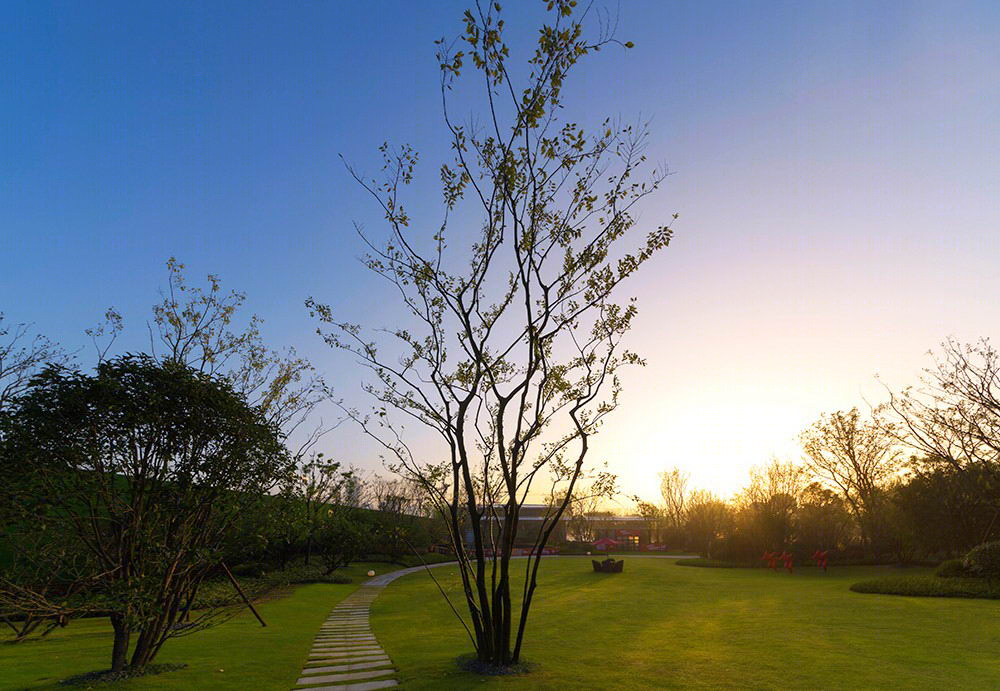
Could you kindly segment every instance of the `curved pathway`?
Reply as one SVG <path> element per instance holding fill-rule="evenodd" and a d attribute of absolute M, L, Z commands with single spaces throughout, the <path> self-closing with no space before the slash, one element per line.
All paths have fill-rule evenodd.
<path fill-rule="evenodd" d="M 299 691 L 371 691 L 398 686 L 392 662 L 379 645 L 370 628 L 369 619 L 369 606 L 389 583 L 402 576 L 425 570 L 423 566 L 394 571 L 369 579 L 359 589 L 337 604 L 321 627 L 295 689 Z M 430 566 L 448 565 L 452 561 Z"/>
<path fill-rule="evenodd" d="M 391 660 L 378 643 L 370 628 L 369 606 L 386 586 L 398 578 L 430 568 L 452 565 L 456 562 L 441 562 L 425 566 L 413 567 L 390 572 L 371 578 L 350 595 L 335 606 L 321 628 L 294 691 L 372 691 L 398 686 Z M 649 558 L 672 559 L 685 558 L 686 555 L 663 555 L 637 554 L 627 558 Z M 592 558 L 584 555 L 550 555 L 545 558 Z"/>

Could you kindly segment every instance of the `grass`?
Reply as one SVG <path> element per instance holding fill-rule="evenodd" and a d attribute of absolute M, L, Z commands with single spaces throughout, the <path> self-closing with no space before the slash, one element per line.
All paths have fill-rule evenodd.
<path fill-rule="evenodd" d="M 940 577 L 932 575 L 897 575 L 865 580 L 851 585 L 851 590 L 859 593 L 897 595 L 921 597 L 1000 599 L 1000 582 L 990 582 L 985 579 L 965 577 Z"/>
<path fill-rule="evenodd" d="M 760 567 L 762 564 L 748 564 L 736 562 L 729 560 L 723 560 L 700 557 L 692 557 L 694 558 L 678 559 L 675 563 L 680 566 L 712 568 L 745 568 Z"/>
<path fill-rule="evenodd" d="M 365 581 L 365 573 L 372 568 L 381 573 L 395 569 L 384 564 L 357 563 L 337 573 L 355 577 L 353 584 L 316 584 L 300 586 L 285 596 L 261 602 L 257 606 L 268 627 L 262 628 L 248 610 L 222 625 L 193 635 L 169 640 L 156 660 L 157 664 L 187 664 L 185 668 L 114 683 L 95 685 L 96 689 L 137 691 L 144 690 L 175 691 L 183 689 L 222 691 L 286 691 L 293 687 L 310 648 L 310 644 L 331 608 Z M 0 690 L 31 689 L 61 690 L 88 686 L 60 687 L 57 682 L 65 678 L 108 668 L 110 664 L 111 630 L 107 618 L 73 621 L 66 629 L 58 629 L 46 638 L 11 644 L 1 637 L 0 650 Z"/>
<path fill-rule="evenodd" d="M 538 665 L 530 675 L 484 678 L 459 669 L 454 659 L 470 649 L 468 639 L 425 573 L 408 576 L 390 586 L 374 604 L 372 621 L 377 637 L 396 664 L 406 689 L 458 689 L 551 690 L 571 688 L 613 690 L 689 688 L 722 689 L 995 688 L 1000 675 L 1000 602 L 861 595 L 850 590 L 851 583 L 891 571 L 884 567 L 837 567 L 824 576 L 817 568 L 800 568 L 792 575 L 761 569 L 697 569 L 676 567 L 671 560 L 627 558 L 624 574 L 594 574 L 586 557 L 549 559 L 545 564 L 524 650 L 524 659 Z M 462 607 L 455 568 L 442 566 L 433 572 Z"/>
<path fill-rule="evenodd" d="M 373 605 L 372 623 L 380 642 L 391 656 L 407 691 L 460 689 L 551 690 L 570 688 L 612 690 L 689 688 L 720 689 L 994 688 L 1000 676 L 1000 603 L 993 601 L 861 595 L 848 587 L 859 580 L 900 575 L 897 570 L 883 567 L 837 567 L 824 575 L 816 568 L 800 568 L 793 575 L 761 569 L 684 569 L 669 560 L 628 558 L 623 574 L 594 574 L 586 557 L 549 559 L 545 562 L 524 650 L 531 673 L 494 678 L 459 669 L 455 658 L 471 649 L 467 637 L 425 573 L 412 574 L 392 584 Z M 333 605 L 356 588 L 370 564 L 356 564 L 349 569 L 356 583 L 302 585 L 287 596 L 261 603 L 260 610 L 269 626 L 262 629 L 248 612 L 210 631 L 169 641 L 156 662 L 188 667 L 96 687 L 111 690 L 287 690 L 292 688 L 318 628 Z M 0 647 L 0 689 L 61 689 L 58 680 L 108 667 L 110 631 L 106 620 L 78 621 L 42 640 Z M 446 589 L 459 598 L 459 582 L 453 566 L 433 570 Z M 908 570 L 904 578 L 933 578 L 929 569 Z M 389 569 L 382 564 L 373 567 L 381 573 Z"/>

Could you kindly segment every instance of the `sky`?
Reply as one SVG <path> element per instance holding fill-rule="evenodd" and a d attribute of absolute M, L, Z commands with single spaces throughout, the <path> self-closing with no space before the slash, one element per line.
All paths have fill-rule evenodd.
<path fill-rule="evenodd" d="M 1000 92 L 1000 6 L 993 2 L 740 2 L 625 0 L 607 5 L 618 17 L 618 36 L 636 48 L 604 51 L 582 63 L 566 85 L 566 112 L 585 125 L 610 117 L 651 121 L 650 159 L 673 171 L 660 193 L 643 207 L 640 223 L 649 228 L 678 213 L 673 243 L 625 289 L 639 299 L 640 315 L 628 344 L 648 359 L 647 368 L 627 374 L 622 405 L 595 443 L 591 457 L 619 474 L 624 495 L 657 499 L 657 473 L 674 466 L 690 471 L 692 484 L 728 496 L 745 484 L 748 467 L 776 458 L 800 460 L 796 435 L 824 412 L 878 403 L 886 390 L 915 382 L 932 349 L 949 335 L 964 341 L 997 335 L 1000 276 Z M 333 305 L 344 318 L 376 326 L 391 324 L 396 314 L 389 289 L 364 271 L 354 221 L 379 234 L 378 210 L 346 173 L 343 161 L 375 173 L 380 143 L 410 143 L 421 153 L 414 216 L 437 220 L 436 165 L 447 157 L 433 41 L 458 34 L 464 2 L 102 2 L 6 1 L 0 13 L 0 311 L 75 349 L 89 343 L 83 333 L 113 304 L 127 320 L 121 349 L 148 348 L 145 325 L 172 256 L 186 264 L 192 280 L 211 272 L 247 295 L 249 308 L 263 317 L 266 341 L 307 355 L 346 401 L 364 402 L 359 368 L 321 343 L 302 301 L 311 296 Z M 373 471 L 380 463 L 356 430 L 344 426 L 326 438 L 329 455 Z M 504 7 L 513 48 L 528 47 L 543 15 L 539 3 L 519 0 Z"/>

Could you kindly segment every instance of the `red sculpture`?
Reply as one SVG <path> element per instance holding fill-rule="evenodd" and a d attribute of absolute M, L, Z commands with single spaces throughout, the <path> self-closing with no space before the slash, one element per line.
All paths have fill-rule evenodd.
<path fill-rule="evenodd" d="M 778 556 L 777 552 L 766 551 L 762 555 L 761 559 L 767 562 L 769 567 L 773 570 L 777 569 L 776 561 Z"/>
<path fill-rule="evenodd" d="M 789 573 L 793 573 L 793 558 L 791 554 L 785 551 L 777 557 L 784 561 L 784 567 Z"/>
<path fill-rule="evenodd" d="M 822 551 L 818 549 L 813 552 L 812 558 L 816 563 L 816 564 L 822 568 L 824 573 L 826 573 L 828 564 L 828 553 L 827 549 Z"/>

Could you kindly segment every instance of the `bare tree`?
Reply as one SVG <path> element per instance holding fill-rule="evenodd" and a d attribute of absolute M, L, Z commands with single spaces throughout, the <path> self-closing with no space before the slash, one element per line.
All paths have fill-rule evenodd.
<path fill-rule="evenodd" d="M 44 336 L 33 332 L 30 323 L 5 323 L 5 315 L 0 312 L 0 411 L 5 410 L 14 400 L 28 389 L 30 378 L 48 364 L 65 364 L 68 360 L 66 353 L 57 345 Z"/>
<path fill-rule="evenodd" d="M 691 542 L 689 546 L 697 549 L 703 557 L 711 557 L 713 543 L 731 530 L 733 519 L 733 512 L 731 507 L 711 493 L 703 490 L 697 490 L 691 493 L 688 503 L 688 509 L 685 522 L 685 530 Z"/>
<path fill-rule="evenodd" d="M 737 499 L 737 508 L 759 541 L 768 548 L 781 549 L 790 544 L 795 535 L 797 507 L 808 477 L 806 469 L 799 465 L 774 458 L 766 466 L 751 468 L 749 482 Z"/>
<path fill-rule="evenodd" d="M 673 526 L 678 527 L 682 526 L 684 522 L 689 494 L 688 487 L 690 475 L 676 467 L 671 470 L 660 473 L 660 489 L 664 504 L 665 513 Z"/>
<path fill-rule="evenodd" d="M 366 389 L 378 401 L 372 415 L 350 411 L 365 432 L 382 442 L 396 469 L 420 484 L 448 519 L 469 616 L 465 626 L 482 665 L 494 669 L 518 662 L 544 547 L 569 504 L 584 467 L 591 437 L 619 402 L 618 367 L 642 362 L 639 356 L 622 348 L 622 339 L 636 315 L 635 303 L 614 301 L 615 289 L 669 241 L 671 229 L 661 224 L 636 243 L 635 204 L 658 188 L 666 173 L 655 171 L 645 183 L 637 179 L 647 135 L 645 128 L 620 127 L 606 120 L 592 137 L 575 123 L 561 121 L 562 87 L 572 67 L 586 54 L 618 42 L 606 23 L 594 40 L 583 37 L 585 12 L 576 17 L 572 0 L 548 1 L 553 19 L 541 29 L 523 84 L 515 84 L 497 4 L 478 5 L 464 14 L 463 51 L 440 41 L 441 95 L 455 160 L 441 167 L 445 218 L 424 236 L 414 230 L 400 194 L 413 177 L 417 156 L 408 146 L 394 152 L 383 146 L 385 179 L 373 180 L 351 172 L 377 202 L 389 226 L 390 238 L 384 245 L 362 234 L 370 249 L 367 267 L 389 281 L 412 317 L 413 328 L 398 327 L 387 332 L 402 353 L 388 353 L 357 325 L 337 320 L 331 308 L 311 299 L 306 304 L 331 330 L 322 334 L 331 345 L 354 354 L 375 376 Z M 550 505 L 527 559 L 520 599 L 512 597 L 511 561 L 522 506 L 530 496 L 553 496 L 561 491 L 563 502 Z M 461 124 L 454 119 L 452 102 L 469 61 L 487 105 L 483 124 Z M 448 251 L 449 217 L 458 206 L 477 209 L 478 236 L 468 253 L 457 257 Z M 442 448 L 417 452 L 401 425 L 405 420 L 420 422 L 440 435 Z"/>
<path fill-rule="evenodd" d="M 810 470 L 826 484 L 836 490 L 848 505 L 861 531 L 862 542 L 867 543 L 876 527 L 882 507 L 886 485 L 898 470 L 901 452 L 890 428 L 883 424 L 863 421 L 858 410 L 854 408 L 849 411 L 839 411 L 823 416 L 799 436 Z"/>
<path fill-rule="evenodd" d="M 890 400 L 881 411 L 893 414 L 900 424 L 898 429 L 889 430 L 895 437 L 920 453 L 931 465 L 944 464 L 960 470 L 972 465 L 980 466 L 995 477 L 1000 476 L 1000 355 L 986 338 L 974 344 L 965 344 L 949 339 L 942 344 L 942 352 L 934 357 L 934 365 L 926 370 L 920 384 L 897 393 L 890 392 Z"/>
<path fill-rule="evenodd" d="M 392 562 L 399 562 L 409 550 L 419 528 L 419 519 L 427 514 L 428 497 L 420 486 L 408 478 L 388 478 L 376 476 L 369 481 L 371 507 L 378 512 L 376 520 L 376 543 L 389 557 Z"/>
<path fill-rule="evenodd" d="M 287 435 L 292 435 L 312 416 L 320 402 L 326 399 L 324 383 L 309 363 L 290 348 L 283 353 L 267 348 L 259 331 L 263 320 L 254 314 L 244 319 L 242 326 L 236 320 L 246 300 L 245 294 L 236 291 L 224 292 L 218 276 L 207 275 L 207 290 L 189 284 L 185 277 L 183 264 L 171 257 L 167 262 L 168 280 L 160 302 L 153 307 L 153 323 L 149 325 L 152 352 L 158 361 L 173 361 L 210 375 L 223 378 L 252 405 L 260 408 L 271 422 L 279 425 Z M 319 439 L 334 427 L 319 422 L 304 438 L 292 455 L 303 462 Z"/>

